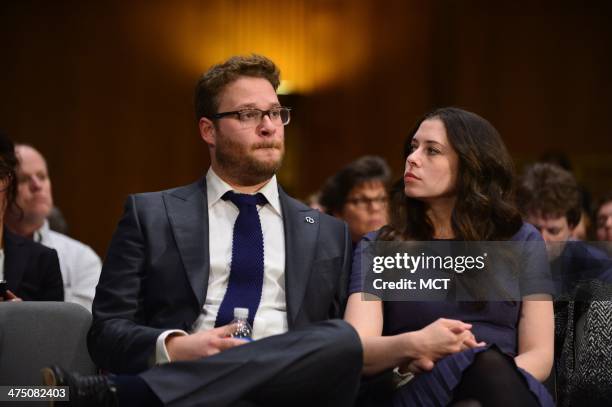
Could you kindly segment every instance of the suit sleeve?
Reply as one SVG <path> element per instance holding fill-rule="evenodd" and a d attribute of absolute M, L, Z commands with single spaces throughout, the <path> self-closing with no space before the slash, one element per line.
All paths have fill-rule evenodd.
<path fill-rule="evenodd" d="M 348 290 L 349 280 L 352 263 L 352 243 L 347 224 L 343 222 L 343 244 L 344 248 L 343 252 L 341 274 L 340 274 L 338 287 L 335 298 L 330 311 L 330 318 L 343 318 L 344 313 L 348 298 Z"/>
<path fill-rule="evenodd" d="M 63 281 L 62 277 L 57 252 L 52 248 L 41 253 L 39 267 L 43 274 L 43 283 L 41 288 L 41 292 L 38 299 L 41 301 L 64 301 L 64 295 Z"/>
<path fill-rule="evenodd" d="M 94 362 L 100 367 L 115 373 L 136 373 L 146 370 L 155 354 L 155 346 L 157 338 L 164 330 L 146 326 L 143 298 L 143 282 L 146 278 L 146 263 L 147 247 L 139 219 L 135 196 L 130 196 L 126 202 L 123 215 L 113 236 L 102 270 L 93 305 L 93 321 L 88 336 L 88 348 Z"/>

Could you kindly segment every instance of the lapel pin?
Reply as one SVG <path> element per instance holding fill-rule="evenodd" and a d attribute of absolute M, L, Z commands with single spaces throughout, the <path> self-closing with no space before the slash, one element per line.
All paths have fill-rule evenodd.
<path fill-rule="evenodd" d="M 314 224 L 315 222 L 314 218 L 310 217 L 311 216 L 306 216 L 305 219 L 305 221 L 311 224 Z"/>

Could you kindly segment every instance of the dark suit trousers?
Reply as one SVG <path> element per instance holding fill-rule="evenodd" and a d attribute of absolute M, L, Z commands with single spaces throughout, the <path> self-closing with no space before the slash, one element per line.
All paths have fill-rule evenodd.
<path fill-rule="evenodd" d="M 332 320 L 314 324 L 307 327 L 253 342 L 196 361 L 176 362 L 155 367 L 140 375 L 164 404 L 172 406 L 228 406 L 243 403 L 264 406 L 352 406 L 357 393 L 362 365 L 362 349 L 360 340 L 355 330 L 342 320 Z"/>

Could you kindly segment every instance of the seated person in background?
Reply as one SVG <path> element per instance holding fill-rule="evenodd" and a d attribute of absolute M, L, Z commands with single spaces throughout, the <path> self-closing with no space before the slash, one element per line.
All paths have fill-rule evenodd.
<path fill-rule="evenodd" d="M 612 282 L 612 262 L 606 253 L 581 241 L 576 241 L 571 238 L 572 231 L 579 222 L 581 214 L 580 190 L 574 176 L 569 172 L 556 165 L 547 163 L 537 163 L 527 168 L 520 180 L 517 195 L 519 207 L 525 220 L 535 226 L 541 233 L 547 244 L 553 278 L 556 284 L 557 294 L 567 294 L 571 292 L 579 281 L 596 279 L 606 282 Z"/>
<path fill-rule="evenodd" d="M 555 316 L 556 326 L 555 355 L 557 391 L 559 405 L 601 405 L 601 401 L 612 396 L 612 372 L 610 368 L 612 344 L 612 327 L 609 320 L 612 304 L 609 286 L 612 281 L 612 260 L 605 252 L 582 241 L 571 240 L 571 232 L 580 219 L 581 208 L 579 188 L 573 175 L 567 171 L 553 164 L 537 163 L 527 168 L 520 181 L 518 190 L 519 204 L 525 219 L 540 230 L 547 244 L 552 274 L 556 287 Z"/>
<path fill-rule="evenodd" d="M 610 191 L 601 199 L 597 209 L 595 213 L 596 215 L 596 236 L 598 241 L 608 241 L 612 242 L 612 191 Z"/>
<path fill-rule="evenodd" d="M 387 210 L 387 204 L 388 200 L 387 187 L 391 171 L 383 158 L 375 156 L 364 156 L 347 165 L 327 180 L 322 188 L 319 201 L 326 212 L 347 222 L 353 243 L 355 244 L 367 233 L 378 229 L 387 223 L 388 219 Z"/>
<path fill-rule="evenodd" d="M 405 162 L 404 185 L 390 200 L 390 223 L 379 231 L 367 234 L 356 249 L 349 291 L 350 295 L 345 317 L 359 331 L 364 347 L 364 374 L 373 375 L 392 368 L 402 380 L 412 372 L 416 376 L 388 396 L 387 404 L 395 406 L 471 405 L 484 406 L 553 406 L 552 399 L 541 382 L 549 376 L 553 358 L 553 314 L 550 294 L 552 290 L 544 245 L 538 232 L 530 225 L 523 223 L 514 202 L 514 185 L 513 163 L 499 134 L 489 122 L 475 114 L 457 108 L 441 108 L 424 116 L 407 138 L 404 149 Z M 362 255 L 369 241 L 383 243 L 428 241 L 432 240 L 485 242 L 509 241 L 518 246 L 534 246 L 539 249 L 531 255 L 519 257 L 520 270 L 534 270 L 520 275 L 520 291 L 515 279 L 516 300 L 510 301 L 489 301 L 488 292 L 469 302 L 458 302 L 452 295 L 438 301 L 415 301 L 413 291 L 406 290 L 404 301 L 366 299 L 370 292 L 362 277 Z M 490 272 L 494 277 L 500 271 L 492 268 Z"/>
<path fill-rule="evenodd" d="M 124 214 L 112 239 L 95 296 L 92 325 L 88 337 L 89 353 L 99 367 L 121 375 L 80 377 L 55 366 L 44 370 L 44 380 L 47 385 L 69 385 L 73 405 L 116 405 L 153 407 L 160 404 L 218 406 L 236 405 L 351 406 L 357 391 L 362 360 L 361 344 L 355 330 L 343 320 L 328 320 L 343 315 L 351 256 L 349 233 L 345 223 L 308 207 L 287 195 L 279 185 L 275 176 L 284 155 L 284 126 L 288 124 L 290 109 L 280 105 L 276 92 L 280 81 L 278 67 L 267 58 L 255 55 L 246 57 L 234 57 L 204 73 L 196 88 L 196 115 L 201 137 L 208 147 L 211 164 L 203 178 L 191 184 L 160 192 L 131 195 L 126 201 Z M 255 341 L 248 343 L 231 337 L 234 327 L 231 323 L 235 307 L 247 308 Z"/>
<path fill-rule="evenodd" d="M 581 212 L 578 220 L 570 232 L 571 240 L 588 240 L 592 224 L 592 199 L 589 190 L 583 185 L 577 184 L 581 205 Z M 544 163 L 558 166 L 574 176 L 573 165 L 568 155 L 562 151 L 554 150 L 550 150 L 541 155 L 537 161 L 539 163 Z"/>
<path fill-rule="evenodd" d="M 10 211 L 6 219 L 6 225 L 14 233 L 27 239 L 33 240 L 57 251 L 64 285 L 65 301 L 79 304 L 91 311 L 91 306 L 101 270 L 101 260 L 93 250 L 88 246 L 63 234 L 50 230 L 47 218 L 53 209 L 53 202 L 51 184 L 45 159 L 38 151 L 29 145 L 17 144 L 15 149 L 19 162 L 16 172 L 18 181 L 17 196 L 14 204 L 15 210 Z"/>
<path fill-rule="evenodd" d="M 11 216 L 20 216 L 19 208 L 13 205 L 17 191 L 17 178 L 15 172 L 16 160 L 13 142 L 0 132 L 0 276 L 0 280 L 5 281 L 8 288 L 6 292 L 0 292 L 0 301 L 13 300 L 62 301 L 64 297 L 63 284 L 56 252 L 37 243 L 29 241 L 13 234 L 4 227 L 4 222 L 7 212 L 14 212 Z"/>

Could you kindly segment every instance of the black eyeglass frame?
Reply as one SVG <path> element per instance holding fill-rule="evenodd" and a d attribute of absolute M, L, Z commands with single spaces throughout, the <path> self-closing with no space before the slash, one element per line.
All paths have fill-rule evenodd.
<path fill-rule="evenodd" d="M 287 125 L 290 121 L 290 113 L 293 108 L 282 106 L 278 106 L 268 110 L 264 110 L 256 108 L 247 108 L 235 111 L 222 112 L 218 113 L 212 115 L 211 119 L 218 119 L 232 115 L 239 115 L 243 112 L 248 111 L 257 111 L 261 112 L 261 120 L 263 120 L 263 117 L 267 115 L 271 119 L 270 115 L 271 111 L 277 110 L 286 110 L 288 114 L 288 119 L 286 123 L 283 123 L 283 125 Z"/>

